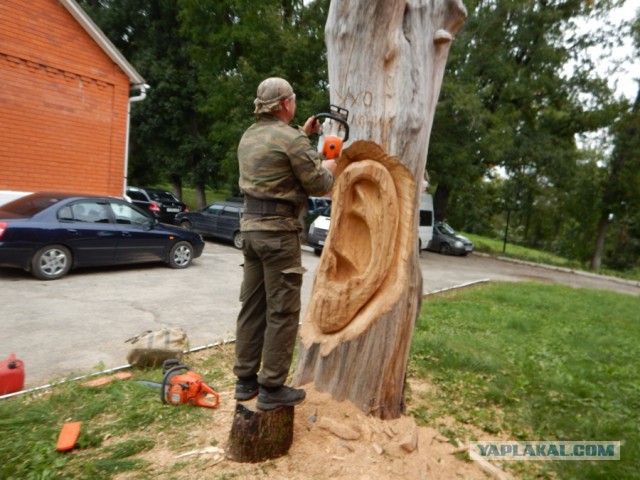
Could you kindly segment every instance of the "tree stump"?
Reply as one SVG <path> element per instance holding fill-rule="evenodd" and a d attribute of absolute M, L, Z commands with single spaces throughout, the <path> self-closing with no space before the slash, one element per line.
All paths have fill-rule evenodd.
<path fill-rule="evenodd" d="M 280 407 L 273 410 L 265 411 L 257 409 L 254 402 L 237 402 L 227 447 L 227 457 L 233 461 L 245 463 L 254 463 L 277 458 L 287 454 L 293 441 L 294 407 Z"/>

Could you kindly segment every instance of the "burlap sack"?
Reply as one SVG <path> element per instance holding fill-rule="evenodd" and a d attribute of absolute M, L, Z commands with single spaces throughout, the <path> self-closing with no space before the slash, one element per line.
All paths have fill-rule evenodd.
<path fill-rule="evenodd" d="M 155 367 L 161 365 L 165 360 L 172 359 L 181 360 L 185 348 L 187 343 L 187 334 L 181 327 L 172 327 L 170 328 L 164 328 L 158 331 L 147 330 L 125 341 L 127 343 L 131 343 L 131 348 L 127 355 L 127 360 L 130 365 L 142 367 Z"/>

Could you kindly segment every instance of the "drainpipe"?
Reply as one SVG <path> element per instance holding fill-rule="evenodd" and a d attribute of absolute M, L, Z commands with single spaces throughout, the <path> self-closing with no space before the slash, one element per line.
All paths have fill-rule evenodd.
<path fill-rule="evenodd" d="M 133 86 L 134 89 L 138 89 L 139 93 L 135 96 L 129 97 L 128 101 L 127 110 L 126 127 L 125 150 L 124 176 L 123 187 L 123 197 L 126 197 L 126 191 L 128 180 L 129 147 L 130 121 L 131 103 L 138 102 L 144 100 L 146 97 L 146 93 L 150 86 L 146 84 L 138 84 Z"/>

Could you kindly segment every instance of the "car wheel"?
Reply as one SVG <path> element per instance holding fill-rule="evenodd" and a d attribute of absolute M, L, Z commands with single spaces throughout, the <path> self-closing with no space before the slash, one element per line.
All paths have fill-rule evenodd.
<path fill-rule="evenodd" d="M 234 233 L 233 238 L 233 243 L 234 247 L 238 249 L 242 249 L 243 247 L 244 241 L 241 232 L 240 233 L 239 231 Z"/>
<path fill-rule="evenodd" d="M 322 253 L 322 249 L 316 248 L 314 250 L 314 254 L 317 256 L 321 256 Z"/>
<path fill-rule="evenodd" d="M 71 267 L 72 263 L 72 256 L 70 252 L 66 247 L 59 245 L 50 245 L 38 250 L 32 259 L 31 266 L 32 274 L 37 278 L 43 280 L 53 280 L 58 279 L 67 274 Z"/>
<path fill-rule="evenodd" d="M 180 227 L 186 230 L 192 231 L 192 226 L 191 222 L 185 220 L 180 223 Z"/>
<path fill-rule="evenodd" d="M 452 251 L 450 245 L 446 243 L 442 243 L 439 250 L 441 254 L 446 255 L 450 255 Z"/>
<path fill-rule="evenodd" d="M 186 268 L 190 265 L 193 257 L 193 247 L 187 241 L 182 241 L 177 243 L 172 247 L 169 255 L 169 259 L 168 263 L 171 268 L 179 269 Z"/>
<path fill-rule="evenodd" d="M 419 240 L 419 247 L 418 252 L 421 253 L 422 249 L 422 243 L 420 237 Z"/>

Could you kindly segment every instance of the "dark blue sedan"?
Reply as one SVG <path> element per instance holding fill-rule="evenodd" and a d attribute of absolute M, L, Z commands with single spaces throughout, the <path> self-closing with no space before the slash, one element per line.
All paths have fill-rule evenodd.
<path fill-rule="evenodd" d="M 174 223 L 187 230 L 197 232 L 206 237 L 215 237 L 231 241 L 236 248 L 242 249 L 243 245 L 243 239 L 240 230 L 240 222 L 243 211 L 243 203 L 233 202 L 215 202 L 202 209 L 192 212 L 186 212 L 178 213 L 174 219 Z"/>
<path fill-rule="evenodd" d="M 16 267 L 29 271 L 36 277 L 43 280 L 51 280 L 63 277 L 71 268 L 149 262 L 165 262 L 172 268 L 187 268 L 193 259 L 201 256 L 205 243 L 199 234 L 160 223 L 137 207 L 123 200 L 109 197 L 91 196 L 68 193 L 34 193 L 0 206 L 0 266 Z"/>

